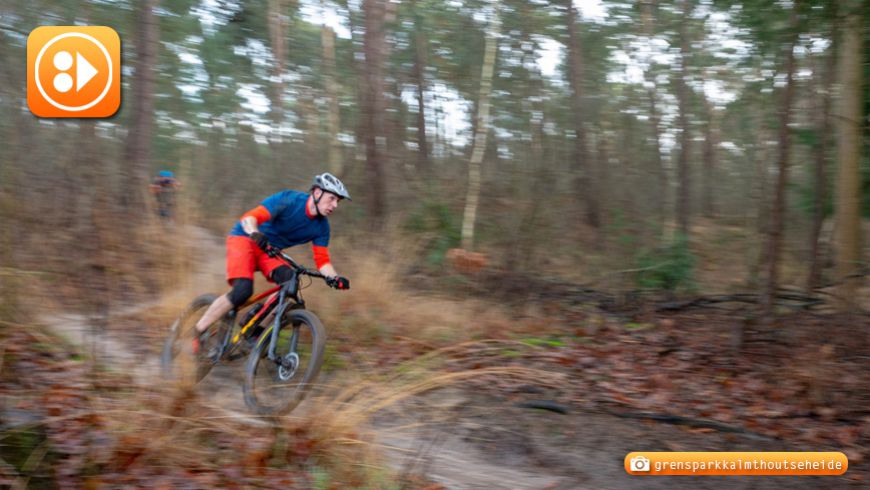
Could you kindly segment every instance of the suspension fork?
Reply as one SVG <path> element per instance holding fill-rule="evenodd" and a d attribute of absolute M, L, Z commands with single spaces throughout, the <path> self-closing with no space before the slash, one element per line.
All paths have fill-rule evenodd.
<path fill-rule="evenodd" d="M 281 327 L 281 323 L 284 313 L 289 306 L 289 302 L 285 302 L 285 291 L 283 287 L 279 294 L 278 306 L 275 311 L 275 316 L 274 316 L 272 329 L 270 337 L 270 342 L 268 350 L 268 358 L 274 362 L 280 362 L 275 353 L 277 345 L 279 330 Z"/>
<path fill-rule="evenodd" d="M 288 308 L 292 308 L 297 306 L 304 307 L 304 301 L 298 296 L 298 276 L 294 275 L 293 278 L 282 286 L 278 294 L 278 304 L 275 310 L 269 347 L 267 353 L 268 358 L 272 361 L 280 364 L 283 366 L 285 362 L 283 358 L 279 359 L 276 353 L 279 332 L 284 314 Z M 290 352 L 295 352 L 298 344 L 298 332 L 295 328 L 290 341 Z M 295 303 L 288 300 L 292 299 Z"/>

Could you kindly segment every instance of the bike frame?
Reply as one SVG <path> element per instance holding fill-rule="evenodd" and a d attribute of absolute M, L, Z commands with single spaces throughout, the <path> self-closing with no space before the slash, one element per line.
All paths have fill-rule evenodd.
<path fill-rule="evenodd" d="M 238 344 L 244 334 L 261 323 L 271 312 L 275 311 L 268 353 L 269 360 L 283 364 L 284 360 L 276 358 L 275 352 L 281 320 L 288 309 L 305 309 L 305 303 L 299 293 L 299 279 L 303 275 L 325 279 L 327 278 L 318 271 L 307 269 L 282 252 L 276 250 L 276 256 L 292 269 L 294 273 L 291 279 L 273 287 L 253 297 L 244 303 L 241 307 L 234 309 L 228 314 L 231 328 L 229 328 L 223 342 L 217 359 L 221 359 L 230 350 Z M 235 319 L 239 310 L 252 306 L 264 298 L 268 298 L 261 309 L 238 331 L 233 335 L 235 328 Z M 295 331 L 291 338 L 291 353 L 296 351 L 297 335 Z"/>

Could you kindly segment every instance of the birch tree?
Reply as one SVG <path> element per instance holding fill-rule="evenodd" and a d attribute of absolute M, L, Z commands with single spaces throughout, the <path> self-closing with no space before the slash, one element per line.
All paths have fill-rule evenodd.
<path fill-rule="evenodd" d="M 481 167 L 486 147 L 486 141 L 490 126 L 489 120 L 490 102 L 493 75 L 498 47 L 498 39 L 500 28 L 500 19 L 498 9 L 498 3 L 494 2 L 490 7 L 490 24 L 486 34 L 484 53 L 476 118 L 475 130 L 472 153 L 469 162 L 468 189 L 461 231 L 461 247 L 468 251 L 472 250 L 474 238 L 474 229 L 481 185 Z"/>

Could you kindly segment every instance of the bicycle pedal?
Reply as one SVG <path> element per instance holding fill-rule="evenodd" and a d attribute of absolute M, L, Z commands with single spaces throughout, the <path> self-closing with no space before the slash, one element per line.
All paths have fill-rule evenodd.
<path fill-rule="evenodd" d="M 231 347 L 229 352 L 226 356 L 226 359 L 230 361 L 239 359 L 248 355 L 255 345 L 256 339 L 251 339 L 243 337 L 240 342 L 237 343 Z"/>

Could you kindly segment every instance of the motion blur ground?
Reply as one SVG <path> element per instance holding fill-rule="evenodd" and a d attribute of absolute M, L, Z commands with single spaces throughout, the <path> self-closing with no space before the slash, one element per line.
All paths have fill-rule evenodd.
<path fill-rule="evenodd" d="M 0 2 L 0 454 L 1 487 L 98 487 L 467 488 L 866 487 L 868 434 L 868 188 L 867 2 L 672 2 L 385 1 L 340 2 L 139 0 Z M 321 385 L 288 418 L 264 419 L 245 411 L 239 388 L 241 365 L 223 365 L 192 390 L 160 382 L 151 373 L 169 324 L 191 298 L 205 291 L 222 292 L 225 227 L 271 192 L 309 186 L 309 176 L 327 170 L 348 184 L 356 201 L 331 217 L 342 235 L 332 246 L 355 285 L 347 294 L 331 294 L 316 283 L 304 292 L 330 332 Z M 28 33 L 49 26 L 109 26 L 121 37 L 121 108 L 108 119 L 40 119 L 27 110 Z M 825 478 L 646 478 L 626 476 L 621 463 L 628 451 L 653 450 L 828 450 L 845 452 L 851 465 L 845 476 Z M 172 223 L 162 220 L 148 185 L 166 164 L 185 188 L 176 194 Z M 291 250 L 304 264 L 310 250 Z"/>
<path fill-rule="evenodd" d="M 323 312 L 331 335 L 321 384 L 292 415 L 273 422 L 250 415 L 240 396 L 241 363 L 216 369 L 194 392 L 160 385 L 154 359 L 178 305 L 171 299 L 114 315 L 101 336 L 113 340 L 91 348 L 92 325 L 80 317 L 77 329 L 65 333 L 80 346 L 57 351 L 51 332 L 28 329 L 7 330 L 3 393 L 10 393 L 3 417 L 33 436 L 22 440 L 16 427 L 9 447 L 28 454 L 39 441 L 50 441 L 52 455 L 27 475 L 73 482 L 93 480 L 108 484 L 156 481 L 179 486 L 288 483 L 305 488 L 319 481 L 341 486 L 367 484 L 377 489 L 404 482 L 413 489 L 434 481 L 450 488 L 743 488 L 747 480 L 700 477 L 679 480 L 629 477 L 621 468 L 622 457 L 630 451 L 755 450 L 843 450 L 850 458 L 850 470 L 841 478 L 755 478 L 752 485 L 759 488 L 835 488 L 865 479 L 868 435 L 862 407 L 867 393 L 866 346 L 854 343 L 863 324 L 843 315 L 797 313 L 783 316 L 791 335 L 778 339 L 776 331 L 750 325 L 741 349 L 731 348 L 735 313 L 706 307 L 667 312 L 609 312 L 589 299 L 581 308 L 555 286 L 531 289 L 508 305 L 495 287 L 483 287 L 481 299 L 432 295 L 433 291 L 405 287 L 402 272 L 416 255 L 397 252 L 388 261 L 371 252 L 349 257 L 357 287 L 341 297 L 317 286 L 306 292 L 311 307 Z M 88 451 L 84 460 L 70 454 L 80 437 L 98 437 L 107 442 Z M 81 348 L 112 370 L 94 377 L 87 358 L 69 356 Z M 198 283 L 222 286 L 223 278 L 203 264 Z M 80 383 L 56 385 L 53 373 L 62 366 Z M 44 320 L 52 329 L 68 327 L 75 321 L 62 316 Z M 821 324 L 829 331 L 823 345 L 813 339 Z M 533 314 L 519 303 L 540 304 L 543 309 Z M 56 419 L 83 421 L 53 429 Z M 211 236 L 209 248 L 220 251 L 220 236 Z M 89 406 L 108 407 L 95 419 Z M 68 468 L 69 476 L 59 475 L 48 468 Z M 198 234 L 201 243 L 209 243 L 208 235 Z M 370 466 L 348 465 L 365 459 Z"/>

